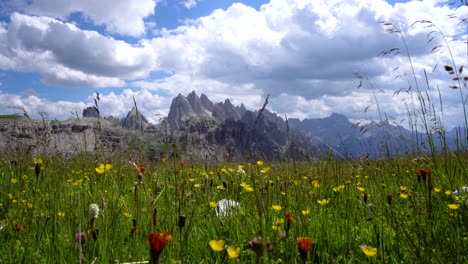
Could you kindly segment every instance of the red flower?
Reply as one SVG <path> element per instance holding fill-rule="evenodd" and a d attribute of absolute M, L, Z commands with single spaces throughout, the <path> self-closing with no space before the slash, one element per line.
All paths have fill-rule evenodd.
<path fill-rule="evenodd" d="M 388 195 L 387 196 L 387 201 L 389 205 L 391 205 L 393 197 L 394 196 L 390 194 Z"/>
<path fill-rule="evenodd" d="M 302 252 L 306 253 L 310 251 L 312 247 L 315 242 L 310 238 L 306 237 L 300 237 L 298 238 L 297 239 L 297 245 L 300 252 Z"/>
<path fill-rule="evenodd" d="M 24 231 L 24 227 L 17 223 L 14 225 L 14 230 L 18 232 L 20 232 Z"/>
<path fill-rule="evenodd" d="M 145 169 L 144 165 L 138 165 L 138 168 L 139 172 L 144 173 Z"/>
<path fill-rule="evenodd" d="M 184 161 L 180 161 L 179 164 L 182 168 L 183 167 L 186 165 L 186 162 Z"/>
<path fill-rule="evenodd" d="M 149 233 L 148 235 L 148 239 L 149 241 L 151 254 L 160 254 L 162 251 L 172 239 L 172 235 L 169 233 L 160 233 L 154 232 L 156 233 Z"/>
<path fill-rule="evenodd" d="M 294 216 L 293 215 L 288 213 L 288 215 L 287 213 L 285 217 L 286 219 L 286 231 L 288 232 L 290 228 L 290 226 L 294 219 Z"/>

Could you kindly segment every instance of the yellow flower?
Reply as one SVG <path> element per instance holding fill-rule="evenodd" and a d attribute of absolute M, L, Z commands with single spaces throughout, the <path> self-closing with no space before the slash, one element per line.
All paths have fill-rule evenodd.
<path fill-rule="evenodd" d="M 338 186 L 333 188 L 332 190 L 335 192 L 339 192 L 345 189 L 345 185 L 340 185 Z"/>
<path fill-rule="evenodd" d="M 132 215 L 130 212 L 125 212 L 123 213 L 124 217 L 125 217 L 129 219 L 133 216 Z"/>
<path fill-rule="evenodd" d="M 196 180 L 194 178 L 190 178 L 189 180 L 190 182 L 194 182 Z"/>
<path fill-rule="evenodd" d="M 308 210 L 303 210 L 301 211 L 302 215 L 306 216 L 310 214 L 310 211 Z"/>
<path fill-rule="evenodd" d="M 283 209 L 281 205 L 272 205 L 272 208 L 276 211 L 278 212 L 282 210 Z"/>
<path fill-rule="evenodd" d="M 256 162 L 258 166 L 262 166 L 264 164 L 263 161 L 259 160 Z"/>
<path fill-rule="evenodd" d="M 65 212 L 59 212 L 56 214 L 60 217 L 64 217 L 65 216 Z"/>
<path fill-rule="evenodd" d="M 222 185 L 218 185 L 217 188 L 219 190 L 224 190 L 224 187 Z"/>
<path fill-rule="evenodd" d="M 320 185 L 319 181 L 315 180 L 312 182 L 312 183 L 314 187 L 315 188 L 319 188 L 320 186 Z"/>
<path fill-rule="evenodd" d="M 448 204 L 449 209 L 454 210 L 455 210 L 459 209 L 460 205 L 461 204 Z"/>
<path fill-rule="evenodd" d="M 366 256 L 368 257 L 372 257 L 376 255 L 377 253 L 377 248 L 374 248 L 370 246 L 361 246 L 361 249 Z"/>
<path fill-rule="evenodd" d="M 84 180 L 80 179 L 71 183 L 73 184 L 71 185 L 76 186 L 81 186 L 82 185 L 82 181 Z"/>
<path fill-rule="evenodd" d="M 329 198 L 327 199 L 317 200 L 317 202 L 321 205 L 328 205 L 331 199 Z"/>
<path fill-rule="evenodd" d="M 211 201 L 209 204 L 211 208 L 216 208 L 217 207 L 217 203 L 215 201 Z"/>
<path fill-rule="evenodd" d="M 225 242 L 224 240 L 211 240 L 209 243 L 209 244 L 213 251 L 218 252 L 222 251 L 224 246 Z"/>
<path fill-rule="evenodd" d="M 0 203 L 0 208 L 3 207 L 3 203 Z"/>
<path fill-rule="evenodd" d="M 240 253 L 240 247 L 238 247 L 236 248 L 231 246 L 227 248 L 227 252 L 229 257 L 229 259 L 237 259 L 239 257 Z"/>
<path fill-rule="evenodd" d="M 270 167 L 265 167 L 267 168 L 263 168 L 261 171 L 261 173 L 264 173 L 265 174 L 269 172 L 270 171 Z"/>
<path fill-rule="evenodd" d="M 276 231 L 280 231 L 280 227 L 276 225 L 273 225 L 272 228 L 272 230 Z"/>
<path fill-rule="evenodd" d="M 284 224 L 285 220 L 283 219 L 277 219 L 276 222 L 277 225 Z"/>
<path fill-rule="evenodd" d="M 248 192 L 253 192 L 254 190 L 251 186 L 244 182 L 243 182 L 239 185 L 245 190 Z"/>
<path fill-rule="evenodd" d="M 199 183 L 195 184 L 194 185 L 195 188 L 200 188 L 201 186 L 201 184 Z"/>
<path fill-rule="evenodd" d="M 405 199 L 406 199 L 410 196 L 406 193 L 400 193 L 400 198 Z"/>
<path fill-rule="evenodd" d="M 15 184 L 15 182 L 16 184 L 18 180 L 16 178 L 12 178 L 11 181 L 11 183 Z"/>
<path fill-rule="evenodd" d="M 30 210 L 31 209 L 33 208 L 33 204 L 29 202 L 28 201 L 27 206 Z"/>
<path fill-rule="evenodd" d="M 100 167 L 95 168 L 95 169 L 98 174 L 102 174 L 110 170 L 111 168 L 112 170 L 112 165 L 110 164 L 104 164 L 102 163 L 98 166 Z"/>
<path fill-rule="evenodd" d="M 27 175 L 23 175 L 22 178 L 24 180 L 28 180 L 28 176 Z"/>
<path fill-rule="evenodd" d="M 438 187 L 434 188 L 434 191 L 437 193 L 441 192 L 441 188 L 436 188 Z"/>
<path fill-rule="evenodd" d="M 360 192 L 364 192 L 365 190 L 365 188 L 363 187 L 357 187 L 357 188 Z"/>
<path fill-rule="evenodd" d="M 406 191 L 407 189 L 407 187 L 405 186 L 400 186 L 400 191 Z"/>
<path fill-rule="evenodd" d="M 452 194 L 452 191 L 450 190 L 446 190 L 445 193 L 448 197 L 449 196 Z"/>

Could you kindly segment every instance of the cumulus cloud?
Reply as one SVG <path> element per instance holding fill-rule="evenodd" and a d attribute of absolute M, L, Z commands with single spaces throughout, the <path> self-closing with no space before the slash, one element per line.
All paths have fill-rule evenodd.
<path fill-rule="evenodd" d="M 185 0 L 183 3 L 184 6 L 188 9 L 190 9 L 196 7 L 198 1 L 196 0 Z"/>
<path fill-rule="evenodd" d="M 104 36 L 94 31 L 81 30 L 72 24 L 62 22 L 52 18 L 31 16 L 12 13 L 8 27 L 0 25 L 0 68 L 24 71 L 36 71 L 42 73 L 46 84 L 72 86 L 116 87 L 125 85 L 124 79 L 132 79 L 145 77 L 153 68 L 154 63 L 152 49 L 147 42 L 143 40 L 137 45 L 131 45 L 123 41 Z"/>
<path fill-rule="evenodd" d="M 121 0 L 117 1 L 111 0 L 101 0 L 97 1 L 91 0 L 82 0 L 78 1 L 70 0 L 33 0 L 30 6 L 26 8 L 27 12 L 34 15 L 49 16 L 66 20 L 72 14 L 78 12 L 82 13 L 87 18 L 88 18 L 98 25 L 104 25 L 109 33 L 115 33 L 137 37 L 145 34 L 145 28 L 144 19 L 153 14 L 158 0 L 140 0 L 136 3 L 131 0 Z"/>
<path fill-rule="evenodd" d="M 198 94 L 205 93 L 215 102 L 229 98 L 236 104 L 244 103 L 250 109 L 260 108 L 267 93 L 271 96 L 268 107 L 274 111 L 293 117 L 323 117 L 333 112 L 343 113 L 356 120 L 364 118 L 378 119 L 376 104 L 380 105 L 386 114 L 400 120 L 406 118 L 408 96 L 418 88 L 437 100 L 439 87 L 448 113 L 461 113 L 459 95 L 448 88 L 451 79 L 441 65 L 450 64 L 449 48 L 457 65 L 466 64 L 466 30 L 459 20 L 468 17 L 468 6 L 454 9 L 445 5 L 445 1 L 434 0 L 414 1 L 392 5 L 382 0 L 300 0 L 272 0 L 258 9 L 237 2 L 225 10 L 217 9 L 207 16 L 185 21 L 181 26 L 171 29 L 158 29 L 157 37 L 141 40 L 133 45 L 93 31 L 83 30 L 73 24 L 62 22 L 75 12 L 80 12 L 95 23 L 104 25 L 109 32 L 138 36 L 144 33 L 145 18 L 152 14 L 157 1 L 145 1 L 134 10 L 117 11 L 129 6 L 131 1 L 121 1 L 113 8 L 109 1 L 101 1 L 92 11 L 90 0 L 83 1 L 33 0 L 27 9 L 28 14 L 46 15 L 51 17 L 38 17 L 14 13 L 9 24 L 0 23 L 0 69 L 40 72 L 46 84 L 74 86 L 86 85 L 96 87 L 132 87 L 120 93 L 105 94 L 102 101 L 103 107 L 114 107 L 115 115 L 124 115 L 131 107 L 133 96 L 142 96 L 138 101 L 147 102 L 143 108 L 148 113 L 167 113 L 171 99 L 179 93 L 187 94 L 194 89 Z M 436 27 L 412 23 L 422 19 L 430 19 L 442 33 L 432 33 L 434 39 L 427 45 L 428 33 Z M 156 79 L 149 77 L 156 71 L 163 71 L 171 76 Z M 401 52 L 379 57 L 380 52 L 397 47 Z M 402 34 L 385 32 L 392 26 L 384 26 L 381 21 L 388 21 Z M 198 1 L 189 0 L 176 2 L 191 7 Z M 363 77 L 363 85 L 358 89 L 359 81 L 355 76 L 356 71 Z M 410 65 L 402 38 L 406 42 L 412 61 Z M 424 69 L 430 82 L 429 88 L 425 83 Z M 456 118 L 446 118 L 452 125 L 456 125 Z M 442 45 L 437 52 L 431 52 L 435 45 Z M 448 48 L 442 36 L 455 36 L 447 38 Z M 413 68 L 419 87 L 414 83 Z M 146 25 L 156 25 L 151 21 L 146 21 Z M 123 20 L 129 25 L 120 25 Z"/>
<path fill-rule="evenodd" d="M 55 118 L 62 120 L 70 118 L 74 116 L 75 111 L 84 109 L 85 105 L 85 102 L 80 102 L 58 101 L 54 102 L 47 100 L 41 98 L 35 95 L 24 96 L 24 97 L 14 94 L 5 93 L 0 91 L 0 109 L 2 113 L 11 114 L 23 114 L 22 109 L 24 109 L 29 116 L 33 118 L 38 118 L 40 113 L 44 114 L 51 118 Z"/>

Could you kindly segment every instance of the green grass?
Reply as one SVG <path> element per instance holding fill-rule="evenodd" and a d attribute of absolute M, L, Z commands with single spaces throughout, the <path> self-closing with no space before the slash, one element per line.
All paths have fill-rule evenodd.
<path fill-rule="evenodd" d="M 17 114 L 2 114 L 4 115 L 0 115 L 0 119 L 19 119 L 24 117 L 24 116 Z"/>
<path fill-rule="evenodd" d="M 457 201 L 453 195 L 446 195 L 445 191 L 467 185 L 467 169 L 459 164 L 465 157 L 454 156 L 447 160 L 448 167 L 434 167 L 431 163 L 406 159 L 366 162 L 325 161 L 296 163 L 296 172 L 288 171 L 289 163 L 255 164 L 227 164 L 216 166 L 197 164 L 179 165 L 177 160 L 155 163 L 142 162 L 146 167 L 141 184 L 135 168 L 122 158 L 115 157 L 107 161 L 113 168 L 101 175 L 94 170 L 98 166 L 93 157 L 82 156 L 72 159 L 45 156 L 39 175 L 35 174 L 33 157 L 18 157 L 14 162 L 4 157 L 1 162 L 0 221 L 3 228 L 0 232 L 0 263 L 78 263 L 81 254 L 86 260 L 97 263 L 126 262 L 149 260 L 148 232 L 172 232 L 172 240 L 162 252 L 163 263 L 182 260 L 186 263 L 214 263 L 229 262 L 226 250 L 215 252 L 209 246 L 209 241 L 223 239 L 228 246 L 240 247 L 240 260 L 245 263 L 253 263 L 257 257 L 248 245 L 249 241 L 261 234 L 271 242 L 272 248 L 265 258 L 270 263 L 302 263 L 295 240 L 299 237 L 311 237 L 315 242 L 307 258 L 310 263 L 363 263 L 368 262 L 391 263 L 467 263 L 468 207 L 464 202 L 467 197 L 462 195 Z M 89 237 L 81 246 L 75 239 L 75 234 L 90 229 L 88 210 L 91 203 L 99 204 L 100 214 L 95 224 L 99 231 L 96 241 Z M 239 201 L 241 208 L 228 217 L 217 217 L 209 204 L 224 198 Z M 361 249 L 364 244 L 377 248 L 377 255 L 368 258 Z M 418 181 L 416 175 L 421 168 L 431 170 L 431 177 Z M 294 219 L 286 233 L 286 213 L 293 215 Z M 178 228 L 178 219 L 183 214 L 187 219 L 183 228 Z M 239 185 L 244 182 L 255 189 L 250 193 Z M 136 218 L 136 231 L 131 234 L 132 218 Z M 153 211 L 156 207 L 157 224 L 152 226 Z M 237 172 L 237 165 L 243 165 L 246 175 Z M 330 199 L 329 205 L 320 205 L 317 200 Z M 447 204 L 460 204 L 457 210 L 450 210 Z M 283 209 L 275 212 L 272 205 L 281 205 Z M 406 199 L 400 197 L 401 192 L 409 195 Z M 368 193 L 368 200 L 364 202 L 364 192 Z M 388 195 L 393 196 L 390 206 Z"/>

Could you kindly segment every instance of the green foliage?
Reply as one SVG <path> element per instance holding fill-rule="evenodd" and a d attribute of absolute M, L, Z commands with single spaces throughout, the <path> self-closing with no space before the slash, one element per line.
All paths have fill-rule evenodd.
<path fill-rule="evenodd" d="M 0 222 L 0 253 L 3 263 L 77 263 L 81 257 L 97 263 L 149 261 L 148 233 L 153 232 L 170 232 L 172 239 L 162 253 L 161 257 L 164 263 L 182 260 L 187 263 L 230 261 L 226 250 L 215 252 L 209 246 L 210 240 L 224 240 L 226 246 L 240 247 L 240 259 L 246 263 L 254 262 L 258 256 L 248 247 L 253 238 L 261 235 L 270 241 L 272 248 L 264 258 L 270 263 L 302 263 L 296 241 L 300 237 L 312 238 L 314 243 L 307 257 L 309 262 L 320 263 L 407 262 L 425 262 L 463 263 L 467 261 L 468 207 L 465 203 L 466 195 L 455 196 L 444 192 L 466 185 L 467 169 L 458 165 L 465 157 L 453 156 L 443 162 L 444 167 L 436 167 L 427 160 L 416 161 L 403 159 L 369 162 L 320 161 L 297 163 L 295 173 L 290 172 L 289 163 L 260 164 L 242 164 L 245 174 L 240 171 L 237 164 L 188 164 L 166 158 L 159 162 L 142 162 L 146 169 L 140 174 L 125 158 L 115 157 L 102 163 L 113 166 L 102 166 L 91 157 L 83 155 L 72 159 L 45 156 L 36 177 L 33 157 L 18 157 L 13 161 L 6 157 L 1 161 Z M 96 241 L 88 234 L 84 243 L 80 244 L 76 239 L 76 233 L 93 230 L 88 210 L 92 203 L 99 205 L 100 213 L 94 224 L 98 232 Z M 239 202 L 241 206 L 225 216 L 218 216 L 209 203 L 227 199 Z M 377 255 L 368 258 L 360 248 L 366 245 L 377 249 Z M 286 214 L 292 214 L 293 220 L 287 230 Z M 449 209 L 448 204 L 461 205 L 457 210 Z M 181 215 L 186 217 L 182 227 L 178 223 Z M 151 222 L 156 208 L 156 226 Z M 425 178 L 415 176 L 422 173 L 424 168 Z"/>

